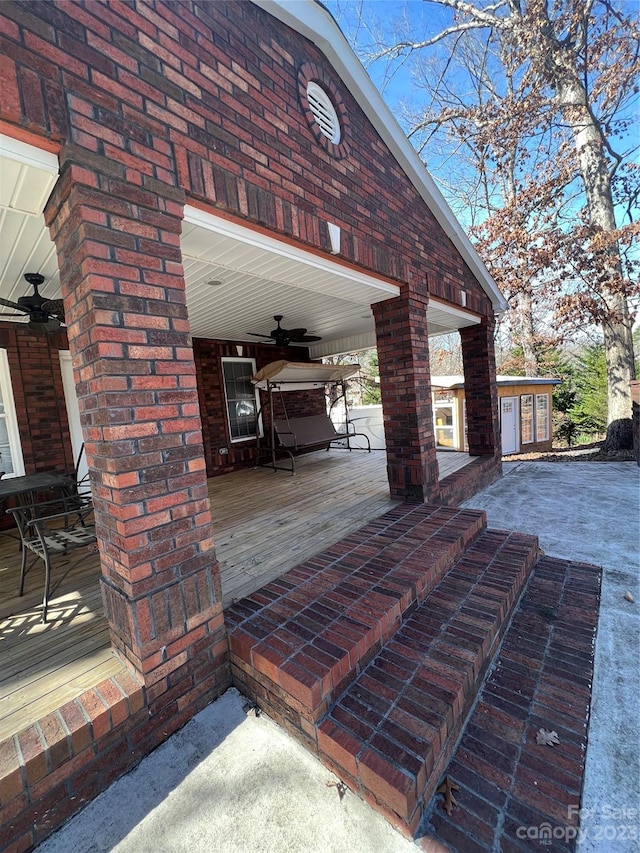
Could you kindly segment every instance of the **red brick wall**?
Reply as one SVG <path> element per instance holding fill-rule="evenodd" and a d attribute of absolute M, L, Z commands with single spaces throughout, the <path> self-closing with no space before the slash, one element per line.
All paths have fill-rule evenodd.
<path fill-rule="evenodd" d="M 501 457 L 501 448 L 494 347 L 495 320 L 491 317 L 483 319 L 482 323 L 460 329 L 460 337 L 463 361 L 467 426 L 467 440 L 470 455 L 486 456 L 493 456 L 496 461 Z"/>
<path fill-rule="evenodd" d="M 428 284 L 430 293 L 461 305 L 460 289 L 466 290 L 468 309 L 488 313 L 489 302 L 455 249 L 323 55 L 312 44 L 249 2 L 185 2 L 179 4 L 27 3 L 4 2 L 0 10 L 5 58 L 3 78 L 3 120 L 71 145 L 74 159 L 89 166 L 92 154 L 106 155 L 117 166 L 184 189 L 188 200 L 195 199 L 316 248 L 328 250 L 327 220 L 342 227 L 343 255 L 356 264 L 407 283 L 413 270 Z M 317 79 L 329 89 L 343 123 L 344 136 L 340 146 L 319 145 L 300 93 L 307 79 Z"/>
<path fill-rule="evenodd" d="M 207 470 L 208 476 L 234 471 L 254 464 L 256 457 L 256 440 L 231 442 L 226 414 L 226 407 L 221 358 L 226 357 L 238 358 L 236 347 L 239 342 L 193 339 L 194 350 Z M 309 361 L 307 348 L 281 347 L 241 342 L 243 349 L 242 358 L 255 358 L 256 371 L 275 360 Z M 290 416 L 322 413 L 326 411 L 323 391 L 291 392 L 286 395 L 286 410 Z M 261 393 L 261 405 L 266 407 L 263 418 L 265 430 L 269 428 L 268 404 L 266 394 Z M 274 401 L 276 416 L 282 411 L 279 395 L 275 395 Z M 228 454 L 219 454 L 220 448 L 227 448 Z"/>
<path fill-rule="evenodd" d="M 74 466 L 58 351 L 68 349 L 66 334 L 63 330 L 55 334 L 45 335 L 32 332 L 23 324 L 0 323 L 0 347 L 7 350 L 13 392 L 26 474 L 49 470 L 71 472 Z"/>
<path fill-rule="evenodd" d="M 423 292 L 409 299 L 401 297 L 379 303 L 374 306 L 380 375 L 380 387 L 383 405 L 388 477 L 392 496 L 408 500 L 429 501 L 438 499 L 438 469 L 434 437 L 429 364 L 429 350 L 426 323 L 428 296 Z"/>

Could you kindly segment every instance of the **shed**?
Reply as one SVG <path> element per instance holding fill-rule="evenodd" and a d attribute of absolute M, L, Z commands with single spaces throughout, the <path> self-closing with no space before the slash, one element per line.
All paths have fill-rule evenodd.
<path fill-rule="evenodd" d="M 497 375 L 497 383 L 501 441 L 503 456 L 521 452 L 552 450 L 552 424 L 553 388 L 561 382 L 559 378 Z M 462 375 L 432 376 L 432 391 L 436 446 L 440 450 L 448 449 L 461 451 L 467 449 L 466 430 L 466 408 L 464 379 Z"/>

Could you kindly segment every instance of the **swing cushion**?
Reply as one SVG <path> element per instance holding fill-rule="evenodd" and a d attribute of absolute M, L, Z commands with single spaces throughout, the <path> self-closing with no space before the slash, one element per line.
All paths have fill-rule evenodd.
<path fill-rule="evenodd" d="M 280 445 L 291 450 L 299 450 L 307 448 L 328 446 L 335 441 L 342 440 L 347 437 L 347 433 L 337 431 L 332 421 L 328 416 L 320 414 L 286 419 L 274 419 L 274 427 Z"/>

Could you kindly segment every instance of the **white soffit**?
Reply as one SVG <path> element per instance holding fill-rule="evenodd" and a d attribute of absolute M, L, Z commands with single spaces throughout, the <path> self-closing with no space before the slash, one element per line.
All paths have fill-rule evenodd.
<path fill-rule="evenodd" d="M 183 234 L 181 243 L 183 255 L 193 257 L 192 253 L 197 251 L 197 257 L 237 271 L 242 271 L 315 292 L 320 288 L 323 293 L 366 305 L 399 295 L 399 286 L 272 237 L 266 234 L 187 205 L 185 209 Z"/>
<path fill-rule="evenodd" d="M 186 206 L 181 242 L 190 321 L 194 337 L 208 337 L 249 341 L 256 339 L 248 332 L 267 333 L 275 327 L 273 314 L 284 314 L 284 328 L 306 327 L 311 334 L 322 336 L 324 340 L 373 331 L 373 320 L 370 307 L 372 303 L 397 296 L 398 286 L 316 254 L 197 208 Z"/>
<path fill-rule="evenodd" d="M 466 310 L 443 303 L 436 299 L 430 299 L 427 312 L 427 330 L 429 337 L 435 337 L 446 334 L 450 334 L 462 328 L 480 323 L 480 317 Z M 309 348 L 309 356 L 314 359 L 361 351 L 377 347 L 375 329 L 361 334 L 354 334 L 339 338 L 329 339 L 313 344 Z"/>
<path fill-rule="evenodd" d="M 441 302 L 436 299 L 430 299 L 427 314 L 428 335 L 432 337 L 450 333 L 465 327 L 477 324 L 481 322 L 480 317 L 467 310 Z"/>
<path fill-rule="evenodd" d="M 40 216 L 58 175 L 58 161 L 55 155 L 4 135 L 0 135 L 0 206 L 34 216 Z"/>
<path fill-rule="evenodd" d="M 345 38 L 336 22 L 326 8 L 314 0 L 251 0 L 257 5 L 314 43 L 326 56 L 356 99 L 369 120 L 392 153 L 491 300 L 494 310 L 499 313 L 508 310 L 508 305 L 470 241 L 416 152 Z"/>
<path fill-rule="evenodd" d="M 27 272 L 40 272 L 45 276 L 45 282 L 41 290 L 42 295 L 53 299 L 59 289 L 58 267 L 55 249 L 43 221 L 42 212 L 58 176 L 58 160 L 56 155 L 1 134 L 0 137 L 0 296 L 14 301 L 19 297 L 31 292 L 31 288 L 22 277 Z M 0 314 L 12 313 L 10 308 L 0 308 Z"/>

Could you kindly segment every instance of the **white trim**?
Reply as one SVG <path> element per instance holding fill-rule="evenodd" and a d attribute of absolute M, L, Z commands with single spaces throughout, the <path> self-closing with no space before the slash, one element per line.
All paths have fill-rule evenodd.
<path fill-rule="evenodd" d="M 535 401 L 535 395 L 531 393 L 519 394 L 519 405 L 520 411 L 519 415 L 520 423 L 520 441 L 522 446 L 535 443 L 536 439 Z M 531 398 L 531 438 L 525 441 L 523 427 L 524 423 L 523 414 L 523 408 L 522 401 L 527 398 Z"/>
<path fill-rule="evenodd" d="M 544 441 L 548 441 L 550 437 L 550 414 L 551 410 L 550 399 L 550 394 L 540 394 L 536 393 L 535 396 L 534 415 L 535 429 L 534 433 L 536 442 Z M 546 401 L 545 426 L 545 436 L 541 438 L 538 435 L 538 400 L 543 397 Z"/>
<path fill-rule="evenodd" d="M 294 0 L 252 0 L 255 4 L 311 41 L 323 52 L 367 116 L 400 165 L 491 300 L 495 313 L 508 310 L 508 303 L 500 291 L 415 150 L 410 143 L 328 10 L 318 2 Z"/>
<path fill-rule="evenodd" d="M 88 476 L 88 466 L 85 452 L 80 458 L 80 454 L 84 440 L 81 423 L 80 411 L 73 371 L 71 353 L 67 350 L 59 350 L 59 359 L 65 399 L 65 404 L 68 420 L 74 462 L 81 458 L 76 480 L 81 481 Z"/>
<path fill-rule="evenodd" d="M 458 400 L 457 396 L 453 394 L 450 401 L 437 401 L 434 394 L 432 400 L 433 421 L 434 437 L 436 446 L 436 450 L 441 449 L 459 450 Z M 438 409 L 451 408 L 452 421 L 452 425 L 444 425 L 438 426 L 436 420 Z M 438 431 L 451 430 L 451 446 L 438 443 Z"/>
<path fill-rule="evenodd" d="M 429 307 L 433 305 L 444 312 L 461 319 L 468 321 L 470 325 L 481 323 L 481 318 L 478 314 L 463 308 L 455 306 L 441 300 L 436 297 L 429 296 Z"/>
<path fill-rule="evenodd" d="M 9 444 L 11 451 L 13 470 L 13 474 L 7 474 L 7 478 L 24 475 L 25 471 L 21 443 L 9 366 L 7 349 L 0 349 L 0 383 L 2 391 Z"/>
<path fill-rule="evenodd" d="M 297 262 L 304 263 L 323 272 L 329 273 L 347 280 L 359 283 L 391 296 L 399 295 L 401 287 L 381 280 L 371 275 L 344 265 L 325 257 L 312 253 L 263 233 L 238 224 L 186 204 L 184 210 L 184 222 L 194 225 L 257 248 Z"/>
<path fill-rule="evenodd" d="M 6 157 L 14 160 L 26 165 L 35 167 L 56 176 L 59 174 L 59 168 L 58 157 L 54 154 L 18 140 L 4 134 L 0 134 L 0 157 Z"/>

